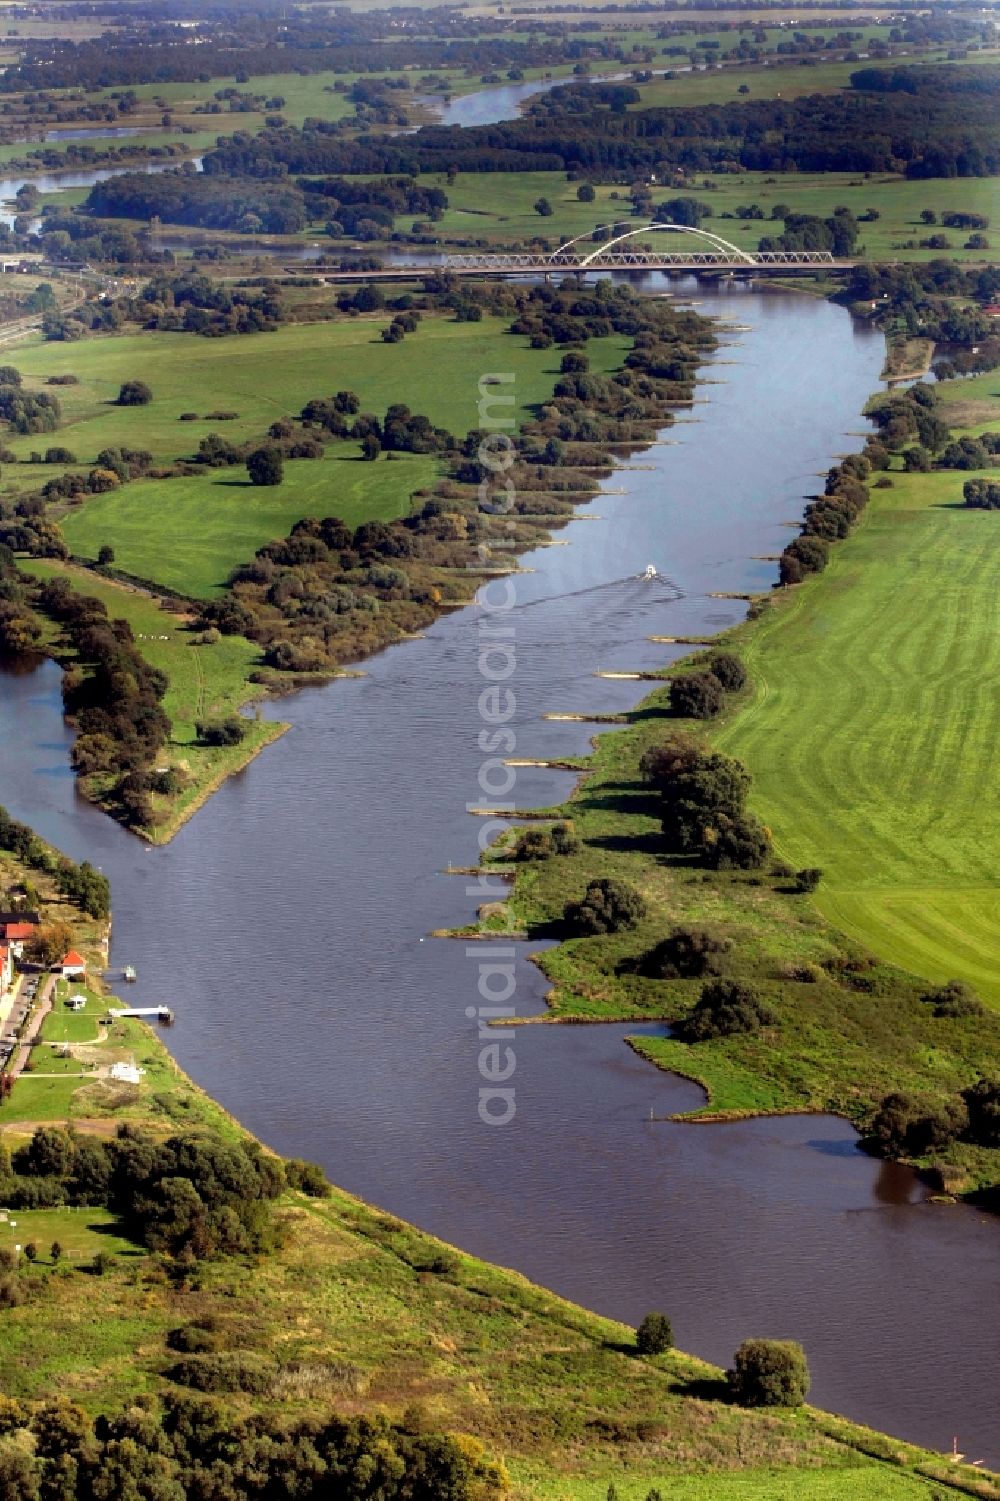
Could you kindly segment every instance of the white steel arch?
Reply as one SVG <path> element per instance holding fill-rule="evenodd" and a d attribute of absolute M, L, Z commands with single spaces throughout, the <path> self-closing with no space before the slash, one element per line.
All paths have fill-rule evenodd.
<path fill-rule="evenodd" d="M 604 229 L 611 229 L 621 224 L 627 224 L 630 220 L 622 219 L 601 225 L 595 226 L 593 230 L 584 233 L 564 243 L 551 253 L 553 259 L 559 256 L 584 240 L 589 240 L 596 231 Z"/>
<path fill-rule="evenodd" d="M 580 269 L 585 268 L 615 246 L 638 235 L 652 231 L 663 231 L 693 234 L 707 241 L 717 250 L 721 249 L 741 262 L 752 265 L 756 264 L 756 258 L 747 252 L 718 236 L 695 227 L 664 222 L 648 224 L 634 229 L 601 244 L 592 252 L 579 262 Z"/>

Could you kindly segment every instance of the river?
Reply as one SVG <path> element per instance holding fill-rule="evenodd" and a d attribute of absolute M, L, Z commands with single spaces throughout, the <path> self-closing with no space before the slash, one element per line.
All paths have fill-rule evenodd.
<path fill-rule="evenodd" d="M 217 794 L 167 849 L 148 849 L 75 797 L 55 666 L 1 680 L 0 801 L 73 856 L 99 862 L 113 882 L 115 963 L 137 966 L 136 1002 L 171 1004 L 178 1016 L 168 1042 L 185 1069 L 277 1150 L 319 1159 L 335 1181 L 389 1210 L 604 1313 L 635 1323 L 651 1308 L 671 1314 L 681 1346 L 724 1364 L 741 1338 L 755 1334 L 801 1338 L 809 1353 L 817 1403 L 943 1450 L 957 1433 L 966 1453 L 1000 1465 L 995 1403 L 1000 1351 L 994 1318 L 1000 1275 L 998 1224 L 966 1207 L 932 1205 L 911 1173 L 864 1157 L 846 1123 L 830 1117 L 785 1118 L 722 1126 L 685 1126 L 648 1119 L 698 1103 L 697 1086 L 654 1071 L 621 1042 L 636 1026 L 525 1027 L 515 1034 L 517 1116 L 503 1129 L 482 1125 L 477 1112 L 477 948 L 424 935 L 470 919 L 475 899 L 443 868 L 475 861 L 479 790 L 477 612 L 467 608 L 367 663 L 367 676 L 303 692 L 269 708 L 294 728 Z M 699 402 L 659 445 L 621 469 L 552 546 L 529 555 L 514 583 L 518 756 L 579 753 L 594 727 L 541 720 L 544 711 L 601 712 L 634 704 L 640 685 L 595 678 L 595 668 L 629 670 L 663 663 L 669 649 L 648 643 L 649 634 L 698 634 L 734 622 L 743 606 L 708 593 L 767 588 L 775 569 L 753 555 L 778 552 L 830 457 L 856 447 L 860 408 L 878 380 L 883 341 L 833 306 L 809 297 L 693 289 L 703 306 L 748 326 L 706 371 Z M 546 804 L 572 784 L 564 772 L 518 771 L 517 807 Z M 519 944 L 517 1014 L 540 1012 L 545 983 Z M 650 560 L 677 588 L 636 581 Z"/>

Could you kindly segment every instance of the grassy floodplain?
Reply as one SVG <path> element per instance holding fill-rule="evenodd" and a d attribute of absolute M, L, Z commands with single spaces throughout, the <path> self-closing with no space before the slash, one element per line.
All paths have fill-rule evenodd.
<path fill-rule="evenodd" d="M 861 243 L 870 259 L 927 261 L 943 255 L 959 260 L 982 261 L 990 252 L 963 250 L 969 232 L 922 224 L 921 210 L 971 212 L 986 215 L 1000 232 L 1000 186 L 994 178 L 909 181 L 900 177 L 841 173 L 747 174 L 698 176 L 688 188 L 662 189 L 659 197 L 694 196 L 713 211 L 701 227 L 748 251 L 756 251 L 761 236 L 781 234 L 783 224 L 770 219 L 774 205 L 787 204 L 792 212 L 829 216 L 838 205 L 846 205 L 857 217 L 876 209 L 880 219 L 861 225 Z M 540 234 L 549 239 L 588 235 L 595 226 L 621 219 L 620 233 L 643 222 L 632 217 L 626 188 L 597 185 L 595 202 L 583 203 L 576 198 L 578 184 L 555 172 L 495 174 L 484 206 L 481 176 L 460 173 L 453 184 L 446 184 L 443 176 L 429 174 L 427 181 L 446 188 L 450 205 L 436 229 L 444 239 L 488 237 L 499 242 L 524 241 Z M 905 241 L 922 239 L 939 232 L 948 236 L 952 251 L 897 248 Z M 763 210 L 765 221 L 738 217 L 737 209 L 756 203 Z M 533 207 L 544 196 L 552 204 L 553 214 L 542 219 Z M 694 244 L 678 236 L 675 249 Z"/>
<path fill-rule="evenodd" d="M 747 657 L 756 684 L 752 701 L 718 737 L 722 748 L 744 760 L 755 776 L 754 805 L 773 830 L 778 849 L 793 865 L 823 865 L 827 876 L 816 899 L 821 912 L 880 956 L 933 981 L 960 976 L 1000 1006 L 1000 895 L 994 854 L 1000 831 L 1000 806 L 993 766 L 998 728 L 991 685 L 1000 667 L 996 582 L 1000 545 L 991 514 L 967 510 L 960 504 L 964 474 L 894 475 L 895 490 L 877 492 L 859 533 L 834 550 L 828 574 L 800 589 L 748 638 Z"/>
<path fill-rule="evenodd" d="M 428 316 L 402 346 L 387 345 L 379 337 L 390 315 L 283 327 L 272 333 L 221 339 L 166 333 L 127 334 L 67 345 L 40 343 L 17 349 L 16 362 L 29 388 L 43 388 L 46 377 L 71 371 L 81 384 L 59 388 L 64 423 L 51 441 L 69 446 L 81 466 L 91 464 L 102 447 L 123 446 L 148 449 L 161 464 L 194 454 L 202 436 L 216 431 L 235 443 L 262 436 L 277 417 L 298 412 L 308 399 L 348 388 L 357 391 L 363 408 L 382 416 L 391 403 L 404 402 L 460 435 L 478 424 L 479 377 L 490 371 L 513 373 L 514 417 L 523 421 L 550 393 L 558 377 L 559 352 L 531 349 L 525 337 L 507 335 L 500 317 L 469 324 Z M 186 595 L 204 597 L 220 589 L 233 565 L 251 558 L 257 547 L 287 532 L 302 515 L 338 515 L 351 524 L 406 515 L 413 492 L 432 483 L 438 471 L 434 457 L 406 455 L 364 464 L 355 443 L 332 443 L 322 461 L 290 461 L 281 487 L 254 488 L 240 469 L 206 469 L 203 475 L 138 482 L 89 500 L 61 518 L 66 538 L 75 554 L 93 559 L 104 542 L 114 546 L 117 567 Z M 151 406 L 121 409 L 113 403 L 121 383 L 140 372 L 154 392 Z M 628 349 L 626 339 L 591 340 L 588 349 L 593 369 L 615 370 Z M 20 488 L 35 488 L 67 466 L 24 464 L 6 467 L 5 476 Z M 11 446 L 23 459 L 40 446 L 38 437 L 11 439 Z M 207 414 L 220 409 L 237 413 L 231 421 L 211 420 Z M 179 421 L 182 412 L 198 412 L 198 421 Z"/>
<path fill-rule="evenodd" d="M 154 794 L 154 808 L 167 818 L 152 831 L 155 842 L 165 842 L 225 778 L 242 767 L 286 728 L 282 724 L 263 720 L 249 720 L 243 742 L 233 747 L 206 746 L 197 739 L 196 720 L 219 718 L 236 711 L 263 692 L 249 677 L 260 664 L 259 648 L 241 636 L 224 636 L 213 644 L 198 645 L 188 627 L 190 617 L 168 611 L 147 594 L 117 584 L 70 565 L 31 560 L 22 565 L 37 577 L 67 576 L 77 591 L 95 596 L 106 604 L 110 617 L 126 619 L 135 634 L 137 647 L 153 666 L 167 673 L 169 684 L 163 705 L 172 725 L 170 742 L 164 747 L 162 764 L 175 767 L 189 779 L 182 792 L 167 801 Z"/>
<path fill-rule="evenodd" d="M 933 1501 L 937 1484 L 952 1479 L 946 1459 L 813 1409 L 754 1411 L 728 1405 L 717 1369 L 679 1352 L 638 1359 L 629 1329 L 566 1302 L 518 1275 L 466 1255 L 338 1190 L 322 1201 L 289 1191 L 278 1204 L 281 1247 L 266 1257 L 201 1262 L 195 1277 L 169 1279 L 106 1210 L 65 1208 L 13 1211 L 0 1224 L 0 1246 L 35 1242 L 38 1258 L 20 1271 L 30 1290 L 29 1301 L 5 1310 L 0 1376 L 6 1398 L 41 1401 L 57 1393 L 95 1415 L 170 1389 L 170 1332 L 189 1322 L 212 1320 L 226 1344 L 267 1362 L 272 1374 L 267 1393 L 228 1398 L 234 1419 L 261 1407 L 295 1416 L 306 1408 L 399 1416 L 417 1404 L 427 1424 L 459 1435 L 471 1455 L 485 1453 L 504 1464 L 512 1497 L 530 1501 L 603 1501 L 613 1479 L 622 1501 L 641 1501 L 654 1484 L 681 1501 L 835 1501 L 849 1491 L 861 1501 Z M 86 1011 L 70 1015 L 64 1002 L 72 987 L 62 985 L 32 1067 L 0 1109 L 0 1134 L 14 1147 L 39 1123 L 68 1119 L 83 1136 L 106 1136 L 124 1119 L 157 1136 L 201 1125 L 230 1138 L 241 1130 L 172 1063 L 158 1035 L 139 1022 L 102 1023 L 109 998 L 88 989 Z M 112 1087 L 92 1075 L 118 1056 L 132 1059 L 147 1071 L 139 1084 Z M 989 1476 L 976 1476 L 981 1497 L 1000 1495 Z M 59 1067 L 60 1044 L 70 1044 L 62 1078 L 42 1077 Z M 102 1276 L 90 1269 L 99 1252 L 105 1259 Z"/>

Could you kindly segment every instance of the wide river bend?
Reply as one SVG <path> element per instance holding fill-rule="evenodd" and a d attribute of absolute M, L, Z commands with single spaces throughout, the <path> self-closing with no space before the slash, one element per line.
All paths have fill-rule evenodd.
<path fill-rule="evenodd" d="M 1000 1226 L 966 1207 L 933 1205 L 910 1173 L 859 1154 L 851 1127 L 832 1117 L 785 1118 L 722 1126 L 681 1126 L 648 1119 L 697 1102 L 696 1086 L 656 1072 L 623 1045 L 623 1026 L 526 1027 L 515 1034 L 517 1116 L 503 1129 L 482 1125 L 477 1111 L 476 946 L 426 939 L 429 930 L 468 921 L 476 901 L 444 867 L 474 863 L 478 825 L 465 806 L 480 801 L 478 611 L 466 608 L 368 663 L 365 677 L 303 692 L 268 709 L 294 728 L 214 797 L 166 849 L 148 849 L 75 797 L 54 666 L 0 679 L 0 801 L 71 855 L 99 863 L 113 881 L 114 962 L 137 966 L 136 1002 L 169 1002 L 178 1015 L 169 1046 L 198 1082 L 276 1149 L 321 1160 L 335 1182 L 471 1251 L 515 1268 L 581 1303 L 634 1324 L 651 1307 L 671 1313 L 681 1346 L 723 1364 L 746 1334 L 799 1337 L 809 1351 L 817 1403 L 944 1450 L 956 1433 L 966 1453 L 1000 1466 L 997 1408 Z M 778 552 L 830 459 L 855 447 L 863 403 L 878 381 L 883 342 L 832 305 L 807 297 L 689 289 L 704 307 L 745 326 L 706 372 L 698 403 L 660 444 L 614 475 L 600 495 L 514 580 L 518 756 L 580 753 L 594 726 L 543 721 L 544 711 L 605 712 L 636 703 L 641 684 L 595 678 L 595 669 L 632 670 L 663 663 L 669 649 L 648 643 L 649 634 L 700 634 L 735 622 L 743 606 L 710 593 L 767 588 L 775 567 L 753 557 Z M 567 774 L 523 768 L 514 793 L 519 808 L 545 804 L 571 787 Z M 522 953 L 515 1005 L 520 1016 L 541 1011 L 545 982 Z M 677 589 L 635 580 L 651 560 Z"/>

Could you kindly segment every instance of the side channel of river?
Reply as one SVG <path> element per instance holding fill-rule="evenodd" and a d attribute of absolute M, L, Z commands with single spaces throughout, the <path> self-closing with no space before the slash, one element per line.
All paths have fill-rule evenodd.
<path fill-rule="evenodd" d="M 967 1208 L 932 1206 L 911 1174 L 859 1154 L 852 1129 L 833 1117 L 789 1118 L 707 1128 L 650 1122 L 649 1115 L 691 1107 L 697 1087 L 654 1071 L 622 1045 L 630 1027 L 528 1027 L 515 1034 L 517 1115 L 507 1127 L 489 1128 L 478 1119 L 477 950 L 424 935 L 468 919 L 476 901 L 444 868 L 474 861 L 478 825 L 465 806 L 480 802 L 478 611 L 467 608 L 370 662 L 365 677 L 305 692 L 270 709 L 294 728 L 214 798 L 165 850 L 149 850 L 77 800 L 73 791 L 55 667 L 0 680 L 0 801 L 69 853 L 97 861 L 113 880 L 115 963 L 138 967 L 137 1000 L 170 1003 L 178 1015 L 169 1045 L 190 1074 L 276 1149 L 319 1159 L 335 1181 L 394 1212 L 607 1314 L 635 1323 L 650 1307 L 670 1311 L 682 1346 L 723 1363 L 746 1334 L 799 1337 L 811 1355 L 815 1401 L 890 1431 L 945 1449 L 957 1432 L 966 1451 L 1000 1466 L 996 1411 L 1000 1340 L 984 1310 L 996 1306 L 1000 1269 L 999 1227 Z M 742 607 L 710 593 L 767 588 L 775 570 L 753 556 L 777 552 L 830 457 L 855 447 L 863 402 L 878 382 L 882 341 L 819 299 L 690 288 L 706 308 L 747 327 L 707 371 L 697 404 L 660 444 L 617 473 L 552 546 L 526 557 L 514 611 L 518 754 L 535 758 L 582 751 L 594 726 L 543 721 L 544 711 L 601 712 L 633 705 L 640 685 L 596 679 L 594 669 L 632 670 L 664 662 L 650 634 L 698 634 L 733 623 Z M 571 786 L 565 773 L 518 771 L 517 806 L 539 806 Z M 519 945 L 517 1014 L 540 1012 L 545 984 Z M 681 593 L 635 579 L 650 560 Z"/>

